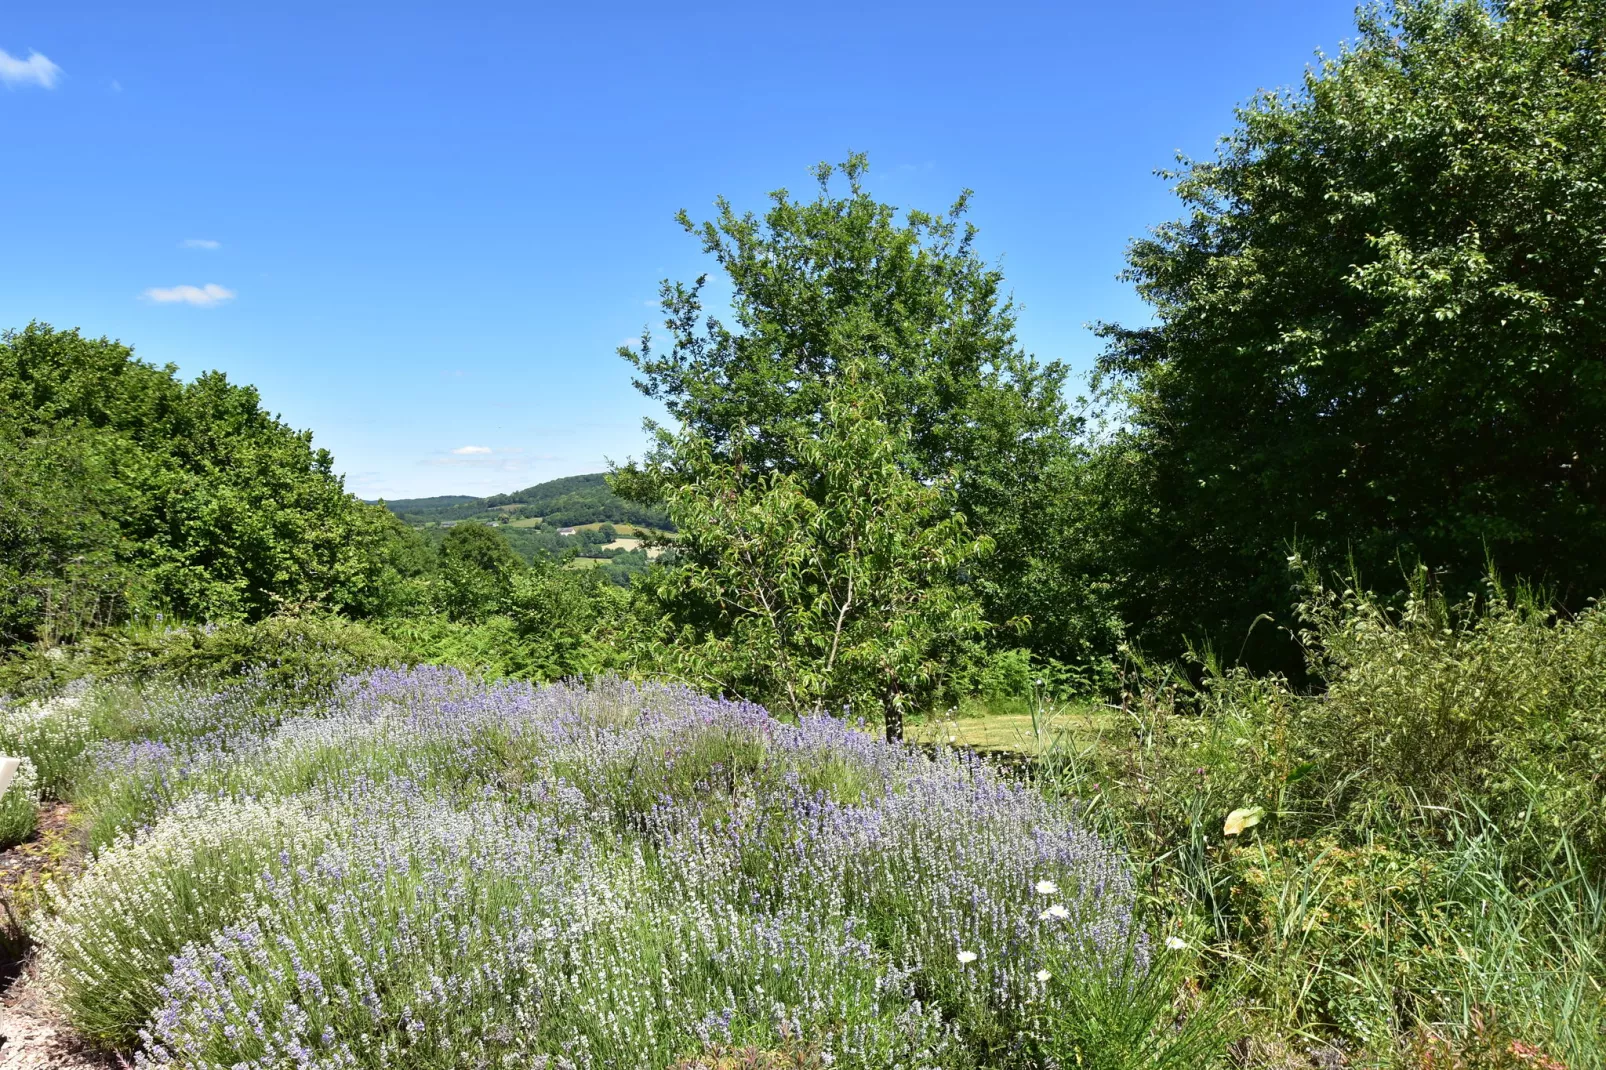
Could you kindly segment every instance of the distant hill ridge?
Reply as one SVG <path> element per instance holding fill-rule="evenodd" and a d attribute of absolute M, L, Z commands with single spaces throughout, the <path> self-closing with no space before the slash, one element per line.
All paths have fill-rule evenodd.
<path fill-rule="evenodd" d="M 388 501 L 384 503 L 393 511 L 399 513 L 405 512 L 414 513 L 433 513 L 458 505 L 483 501 L 483 499 L 465 495 L 443 495 L 433 497 Z"/>
<path fill-rule="evenodd" d="M 384 504 L 410 525 L 478 519 L 541 517 L 546 525 L 567 526 L 605 522 L 630 524 L 669 530 L 668 516 L 662 510 L 644 507 L 621 498 L 608 487 L 604 472 L 559 478 L 510 493 L 479 497 L 456 495 L 389 501 Z"/>

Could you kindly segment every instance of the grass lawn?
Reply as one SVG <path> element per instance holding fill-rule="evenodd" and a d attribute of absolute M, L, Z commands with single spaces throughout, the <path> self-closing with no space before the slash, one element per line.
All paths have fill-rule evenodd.
<path fill-rule="evenodd" d="M 962 707 L 955 717 L 927 716 L 905 728 L 908 739 L 923 743 L 944 743 L 981 752 L 1011 752 L 1026 755 L 1034 755 L 1055 744 L 1086 746 L 1111 727 L 1113 712 L 1096 703 L 1083 703 L 1047 708 L 1035 719 L 1030 712 L 994 709 L 979 701 L 973 706 Z"/>

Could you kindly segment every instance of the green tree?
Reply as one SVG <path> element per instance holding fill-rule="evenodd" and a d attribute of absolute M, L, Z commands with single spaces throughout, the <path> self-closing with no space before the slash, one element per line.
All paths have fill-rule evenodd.
<path fill-rule="evenodd" d="M 385 604 L 407 566 L 407 554 L 397 546 L 408 538 L 392 518 L 346 493 L 328 452 L 312 446 L 310 432 L 296 432 L 261 408 L 258 394 L 212 371 L 184 384 L 172 366 L 158 368 L 135 359 L 131 349 L 115 342 L 34 324 L 0 336 L 0 434 L 20 458 L 46 456 L 70 443 L 72 458 L 49 483 L 32 483 L 51 509 L 82 509 L 86 527 L 68 557 L 77 563 L 117 561 L 138 573 L 149 606 L 197 620 L 260 619 L 280 611 L 317 606 L 346 612 L 367 612 Z M 40 597 L 55 598 L 76 582 L 57 569 L 61 581 Z M 43 479 L 43 471 L 17 459 L 11 480 L 31 470 Z M 15 629 L 8 638 L 34 638 Z M 112 611 L 106 601 L 97 619 Z"/>
<path fill-rule="evenodd" d="M 114 477 L 116 455 L 108 456 L 107 444 L 92 434 L 70 430 L 21 438 L 0 419 L 0 651 L 20 641 L 42 640 L 48 643 L 75 639 L 90 631 L 123 618 L 140 599 L 140 580 L 131 563 L 131 548 L 121 537 L 115 518 L 126 510 L 128 497 Z"/>
<path fill-rule="evenodd" d="M 453 620 L 477 620 L 505 610 L 516 577 L 527 568 L 500 532 L 486 525 L 475 523 L 462 523 L 448 530 L 439 547 L 440 606 Z"/>
<path fill-rule="evenodd" d="M 652 480 L 679 532 L 676 565 L 649 569 L 636 586 L 655 629 L 654 664 L 696 682 L 765 702 L 793 714 L 850 709 L 881 713 L 889 740 L 901 738 L 904 714 L 941 696 L 965 648 L 985 627 L 975 591 L 960 582 L 966 569 L 983 558 L 991 542 L 969 533 L 964 516 L 955 512 L 944 485 L 926 483 L 911 473 L 908 434 L 885 420 L 886 405 L 876 390 L 849 372 L 822 399 L 819 423 L 791 422 L 787 435 L 753 447 L 788 462 L 755 467 L 746 461 L 749 440 L 742 433 L 724 439 L 722 449 L 693 429 L 665 442 L 658 462 L 633 474 L 637 480 Z"/>
<path fill-rule="evenodd" d="M 1171 176 L 1187 213 L 1131 247 L 1129 276 L 1155 311 L 1152 327 L 1110 328 L 1101 372 L 1125 404 L 1131 427 L 1109 449 L 1141 470 L 1142 490 L 1112 522 L 1106 543 L 1129 578 L 1126 613 L 1172 641 L 1184 629 L 1226 629 L 1235 645 L 1253 616 L 1289 603 L 1284 560 L 1290 541 L 1336 567 L 1348 556 L 1371 574 L 1413 558 L 1450 568 L 1460 584 L 1475 584 L 1488 554 L 1504 569 L 1557 585 L 1574 606 L 1606 585 L 1606 103 L 1606 7 L 1591 0 L 1402 0 L 1361 14 L 1358 39 L 1308 73 L 1301 89 L 1256 97 L 1213 160 L 1185 161 Z"/>
<path fill-rule="evenodd" d="M 716 219 L 698 224 L 683 210 L 677 219 L 723 272 L 733 294 L 729 324 L 704 310 L 705 275 L 691 284 L 664 282 L 660 293 L 668 344 L 661 349 L 647 332 L 637 347 L 619 351 L 640 373 L 635 383 L 721 462 L 740 465 L 755 476 L 789 472 L 802 462 L 795 444 L 822 426 L 836 385 L 848 368 L 884 399 L 880 417 L 908 442 L 900 463 L 915 480 L 951 480 L 956 506 L 999 550 L 976 566 L 976 588 L 992 621 L 1025 627 L 1035 645 L 1049 649 L 1087 609 L 1072 588 L 1059 599 L 1038 598 L 1044 567 L 1042 531 L 1058 492 L 1051 476 L 1067 449 L 1070 421 L 1061 395 L 1066 370 L 1058 363 L 1038 364 L 1016 343 L 1014 310 L 1001 277 L 975 250 L 976 229 L 967 221 L 968 191 L 944 215 L 911 210 L 900 220 L 897 208 L 878 201 L 862 186 L 868 162 L 857 154 L 841 165 L 814 168 L 819 194 L 806 202 L 777 190 L 763 216 L 739 213 L 721 197 Z M 675 457 L 664 455 L 653 481 L 636 481 L 628 468 L 616 474 L 614 486 L 640 502 L 695 475 L 677 472 Z M 832 190 L 837 175 L 847 180 L 845 193 Z"/>
<path fill-rule="evenodd" d="M 529 677 L 548 680 L 614 670 L 621 666 L 622 629 L 629 611 L 629 597 L 623 588 L 596 574 L 597 570 L 569 570 L 544 560 L 516 575 L 507 609 Z"/>

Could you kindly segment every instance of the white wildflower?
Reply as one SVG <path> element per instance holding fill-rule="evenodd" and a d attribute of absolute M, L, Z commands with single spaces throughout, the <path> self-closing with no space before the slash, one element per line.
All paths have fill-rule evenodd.
<path fill-rule="evenodd" d="M 1041 895 L 1053 895 L 1059 891 L 1059 887 L 1054 881 L 1045 879 L 1038 881 L 1035 885 L 1035 891 Z"/>
<path fill-rule="evenodd" d="M 957 959 L 961 965 L 967 965 L 977 960 L 978 956 L 975 952 L 963 950 L 958 952 Z"/>

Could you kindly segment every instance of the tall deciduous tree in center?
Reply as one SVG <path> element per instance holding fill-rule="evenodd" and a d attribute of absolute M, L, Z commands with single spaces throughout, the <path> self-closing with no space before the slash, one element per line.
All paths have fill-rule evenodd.
<path fill-rule="evenodd" d="M 1055 588 L 1065 571 L 1044 563 L 1056 546 L 1047 520 L 1064 504 L 1056 500 L 1072 447 L 1062 389 L 1066 370 L 1057 363 L 1039 364 L 1015 341 L 1015 315 L 1000 273 L 977 254 L 966 193 L 945 213 L 899 212 L 865 190 L 866 159 L 855 155 L 839 167 L 817 166 L 818 196 L 805 202 L 778 190 L 764 215 L 742 214 L 720 198 L 716 219 L 698 224 L 684 211 L 678 218 L 725 275 L 732 294 L 729 321 L 704 309 L 705 275 L 691 284 L 664 282 L 661 294 L 668 340 L 662 347 L 649 335 L 619 352 L 639 370 L 638 389 L 663 401 L 670 415 L 720 462 L 739 463 L 752 475 L 787 474 L 801 465 L 794 444 L 823 425 L 829 400 L 847 368 L 880 398 L 880 418 L 907 443 L 899 465 L 916 480 L 951 486 L 953 506 L 998 549 L 976 568 L 971 581 L 999 635 L 1023 633 L 1040 648 L 1086 631 L 1061 619 L 1087 616 L 1087 585 Z M 670 437 L 653 459 L 659 478 L 646 484 L 623 477 L 616 485 L 627 495 L 655 494 L 691 476 L 681 472 Z M 845 193 L 832 188 L 837 175 L 846 180 Z"/>
<path fill-rule="evenodd" d="M 660 666 L 700 684 L 756 699 L 795 715 L 814 713 L 880 714 L 889 740 L 901 739 L 905 711 L 927 708 L 948 693 L 955 669 L 984 627 L 976 592 L 960 576 L 990 551 L 990 540 L 970 534 L 964 515 L 954 511 L 947 481 L 923 482 L 910 473 L 907 435 L 884 421 L 885 401 L 852 366 L 829 388 L 817 425 L 790 424 L 786 437 L 772 439 L 789 461 L 785 468 L 748 465 L 746 435 L 730 436 L 723 456 L 706 436 L 688 430 L 662 444 L 675 466 L 652 465 L 627 474 L 640 488 L 653 481 L 679 531 L 676 566 L 649 570 L 639 593 L 655 616 L 654 657 Z"/>

